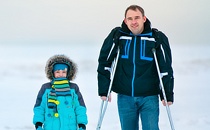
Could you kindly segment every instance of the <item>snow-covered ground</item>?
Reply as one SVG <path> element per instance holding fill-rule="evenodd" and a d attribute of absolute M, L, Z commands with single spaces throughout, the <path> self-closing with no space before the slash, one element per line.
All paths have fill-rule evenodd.
<path fill-rule="evenodd" d="M 33 108 L 37 94 L 42 84 L 47 81 L 44 70 L 45 64 L 49 57 L 55 54 L 66 54 L 78 64 L 78 74 L 75 82 L 79 85 L 87 106 L 89 123 L 86 128 L 89 130 L 95 130 L 97 124 L 101 102 L 97 94 L 97 61 L 98 55 L 101 45 L 97 45 L 93 44 L 89 45 L 70 45 L 55 44 L 51 45 L 47 44 L 41 45 L 24 44 L 8 45 L 0 44 L 0 99 L 0 130 L 30 130 L 34 129 L 32 122 L 33 112 Z M 210 100 L 209 96 L 210 90 L 210 50 L 209 52 L 210 45 L 190 45 L 188 44 L 184 45 L 178 44 L 180 45 L 171 45 L 173 56 L 173 64 L 175 80 L 175 103 L 170 107 L 175 127 L 176 130 L 210 130 L 210 117 L 209 119 L 210 111 L 209 109 L 210 105 Z M 114 92 L 112 101 L 108 106 L 103 122 L 101 130 L 120 130 L 120 126 L 118 116 L 116 102 L 116 95 Z M 170 126 L 165 108 L 160 103 L 160 130 L 170 130 Z"/>

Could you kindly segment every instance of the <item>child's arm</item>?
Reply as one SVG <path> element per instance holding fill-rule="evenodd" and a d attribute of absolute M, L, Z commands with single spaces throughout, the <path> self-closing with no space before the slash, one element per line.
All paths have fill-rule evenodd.
<path fill-rule="evenodd" d="M 87 111 L 83 97 L 80 91 L 78 86 L 75 84 L 70 85 L 75 89 L 75 94 L 76 94 L 74 99 L 77 105 L 75 107 L 75 112 L 77 116 L 77 119 L 78 127 L 83 129 L 85 130 L 86 128 L 87 123 L 88 123 L 86 111 Z"/>
<path fill-rule="evenodd" d="M 36 102 L 33 109 L 34 113 L 33 122 L 33 125 L 34 123 L 36 130 L 40 125 L 41 127 L 44 121 L 45 106 L 46 102 L 43 97 L 46 91 L 46 89 L 51 85 L 47 84 L 43 84 L 45 85 L 42 85 L 41 89 L 40 89 L 36 99 Z"/>

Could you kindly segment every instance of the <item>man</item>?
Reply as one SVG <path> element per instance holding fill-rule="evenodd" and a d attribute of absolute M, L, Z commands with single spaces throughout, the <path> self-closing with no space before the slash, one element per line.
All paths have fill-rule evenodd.
<path fill-rule="evenodd" d="M 156 41 L 155 36 L 151 28 L 151 24 L 149 20 L 145 16 L 143 8 L 137 5 L 131 5 L 126 9 L 125 14 L 125 18 L 121 26 L 114 29 L 111 32 L 105 40 L 101 49 L 98 61 L 99 62 L 97 72 L 98 70 L 98 92 L 102 100 L 106 100 L 110 81 L 110 73 L 108 68 L 110 68 L 112 62 L 116 56 L 117 49 L 120 48 L 119 59 L 117 65 L 112 87 L 112 91 L 117 93 L 118 110 L 120 119 L 121 127 L 122 130 L 139 130 L 139 117 L 141 118 L 142 130 L 159 130 L 158 122 L 159 120 L 159 103 L 158 96 L 160 93 L 161 100 L 164 106 L 166 105 L 159 86 L 159 80 L 155 62 L 153 53 L 151 49 L 155 48 L 160 69 L 165 89 L 167 100 L 168 105 L 171 105 L 173 102 L 173 70 L 171 66 L 171 56 L 170 47 L 166 47 Z M 169 45 L 167 37 L 160 31 L 158 36 L 161 41 L 165 42 Z M 108 97 L 109 101 L 111 101 L 111 97 Z"/>

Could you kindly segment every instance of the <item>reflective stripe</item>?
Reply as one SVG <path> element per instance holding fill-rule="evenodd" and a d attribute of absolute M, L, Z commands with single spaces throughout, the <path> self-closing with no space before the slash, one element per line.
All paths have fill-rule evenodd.
<path fill-rule="evenodd" d="M 168 75 L 168 72 L 165 72 L 160 74 L 161 76 L 161 78 Z"/>
<path fill-rule="evenodd" d="M 165 53 L 164 48 L 163 50 L 162 43 L 160 46 L 163 53 L 164 59 L 166 63 Z"/>
<path fill-rule="evenodd" d="M 105 70 L 111 71 L 111 67 L 104 67 L 104 71 Z"/>
<path fill-rule="evenodd" d="M 154 38 L 142 37 L 141 36 L 141 40 L 142 40 L 154 41 L 155 43 L 155 39 Z"/>
<path fill-rule="evenodd" d="M 132 37 L 124 36 L 122 36 L 118 39 L 123 39 L 132 40 Z"/>
<path fill-rule="evenodd" d="M 115 45 L 115 43 L 113 43 L 110 51 L 106 60 L 108 61 L 109 58 L 113 49 Z"/>

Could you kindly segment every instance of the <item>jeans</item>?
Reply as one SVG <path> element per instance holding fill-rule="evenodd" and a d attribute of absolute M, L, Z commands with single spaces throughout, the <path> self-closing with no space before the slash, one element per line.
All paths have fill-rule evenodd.
<path fill-rule="evenodd" d="M 120 94 L 118 94 L 117 99 L 118 107 L 118 111 L 122 130 L 139 130 L 139 117 L 141 118 L 142 130 L 159 130 L 158 121 L 159 123 L 159 100 L 157 95 L 152 96 L 138 97 L 133 97 Z"/>

